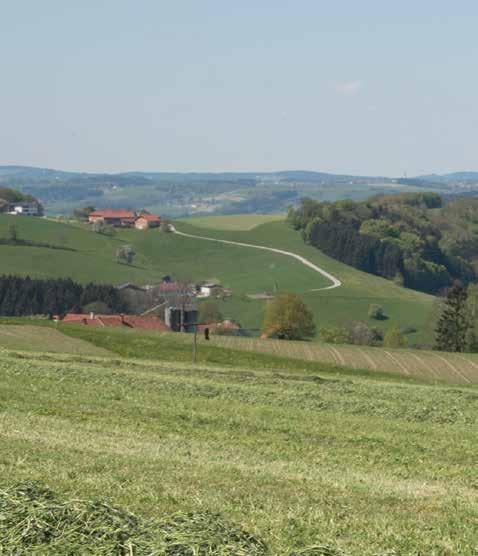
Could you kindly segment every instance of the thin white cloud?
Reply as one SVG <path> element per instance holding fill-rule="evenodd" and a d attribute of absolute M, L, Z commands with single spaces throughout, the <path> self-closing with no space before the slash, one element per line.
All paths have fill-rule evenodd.
<path fill-rule="evenodd" d="M 353 81 L 348 81 L 337 83 L 335 86 L 335 90 L 339 95 L 344 96 L 354 96 L 360 92 L 364 88 L 364 84 L 362 80 L 351 80 Z"/>

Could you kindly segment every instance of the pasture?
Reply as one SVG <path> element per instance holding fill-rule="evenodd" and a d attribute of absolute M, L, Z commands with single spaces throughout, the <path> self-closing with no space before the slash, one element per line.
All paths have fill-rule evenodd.
<path fill-rule="evenodd" d="M 198 228 L 203 228 L 217 230 L 242 231 L 249 231 L 260 225 L 271 222 L 284 220 L 285 215 L 277 214 L 239 214 L 235 215 L 213 216 L 193 217 L 184 221 Z"/>

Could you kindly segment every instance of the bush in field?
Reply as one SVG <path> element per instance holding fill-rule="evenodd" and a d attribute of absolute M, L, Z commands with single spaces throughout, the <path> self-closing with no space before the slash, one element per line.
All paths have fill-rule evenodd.
<path fill-rule="evenodd" d="M 401 333 L 400 329 L 396 327 L 391 327 L 393 328 L 388 329 L 384 337 L 383 346 L 391 348 L 399 348 L 406 347 L 407 343 L 406 337 Z"/>
<path fill-rule="evenodd" d="M 91 226 L 92 230 L 96 233 L 98 233 L 107 236 L 112 237 L 116 235 L 116 231 L 114 227 L 110 225 L 105 224 L 102 220 L 98 220 L 94 222 L 93 222 Z"/>
<path fill-rule="evenodd" d="M 348 334 L 350 344 L 361 345 L 366 345 L 373 346 L 380 345 L 383 339 L 383 333 L 378 329 L 374 327 L 370 327 L 367 323 L 361 322 L 351 322 L 346 327 Z"/>
<path fill-rule="evenodd" d="M 383 307 L 377 304 L 370 304 L 368 310 L 368 316 L 373 319 L 378 320 L 383 320 L 387 319 L 387 317 L 384 311 Z"/>
<path fill-rule="evenodd" d="M 289 293 L 285 293 L 278 296 L 267 304 L 265 317 L 263 325 L 263 334 L 267 336 L 274 336 L 280 339 L 295 340 L 301 340 L 314 336 L 316 330 L 313 318 L 313 315 L 298 295 Z"/>
<path fill-rule="evenodd" d="M 322 340 L 328 343 L 343 344 L 350 343 L 349 333 L 345 328 L 341 327 L 328 327 L 320 329 L 320 336 Z"/>
<path fill-rule="evenodd" d="M 128 245 L 125 245 L 117 249 L 116 254 L 116 258 L 117 262 L 121 263 L 132 264 L 135 257 L 136 253 L 132 247 Z"/>

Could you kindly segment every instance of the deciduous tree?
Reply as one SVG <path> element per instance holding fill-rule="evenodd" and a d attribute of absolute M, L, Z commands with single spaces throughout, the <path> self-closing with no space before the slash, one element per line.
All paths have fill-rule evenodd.
<path fill-rule="evenodd" d="M 268 303 L 263 326 L 263 333 L 269 336 L 275 336 L 281 339 L 294 340 L 299 340 L 308 338 L 314 336 L 316 329 L 312 312 L 307 307 L 300 297 L 294 294 L 288 293 L 280 295 Z"/>

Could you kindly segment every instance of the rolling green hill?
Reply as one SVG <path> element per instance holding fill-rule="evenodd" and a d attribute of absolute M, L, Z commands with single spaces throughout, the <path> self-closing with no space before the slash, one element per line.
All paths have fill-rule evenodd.
<path fill-rule="evenodd" d="M 142 284 L 158 281 L 166 274 L 178 279 L 193 280 L 217 280 L 233 291 L 233 295 L 220 303 L 224 316 L 238 320 L 244 327 L 256 329 L 261 325 L 265 302 L 247 296 L 275 290 L 301 293 L 314 312 L 318 327 L 353 320 L 367 320 L 368 305 L 372 303 L 381 303 L 390 319 L 375 324 L 385 328 L 392 325 L 417 327 L 419 333 L 410 336 L 411 342 L 425 342 L 431 340 L 429 323 L 434 297 L 401 288 L 386 280 L 357 271 L 326 256 L 316 249 L 304 244 L 299 236 L 282 221 L 269 222 L 247 230 L 206 229 L 207 219 L 200 219 L 201 228 L 194 226 L 194 220 L 177 223 L 178 229 L 194 234 L 279 248 L 300 254 L 339 278 L 344 285 L 332 290 L 311 292 L 310 290 L 328 286 L 330 281 L 297 261 L 283 255 L 242 247 L 182 237 L 153 230 L 146 232 L 131 230 L 120 231 L 113 238 L 94 233 L 78 225 L 44 219 L 17 217 L 2 215 L 0 219 L 0 238 L 7 235 L 9 226 L 15 225 L 20 238 L 44 242 L 67 247 L 74 250 L 50 249 L 39 247 L 0 245 L 1 272 L 6 273 L 28 275 L 36 277 L 70 277 L 81 282 L 96 281 L 118 284 L 130 281 Z M 118 264 L 115 259 L 116 248 L 125 242 L 132 245 L 137 253 L 133 266 Z M 237 217 L 234 217 L 234 228 L 238 228 Z M 252 226 L 248 216 L 247 227 Z M 218 226 L 217 220 L 213 220 L 213 226 Z"/>
<path fill-rule="evenodd" d="M 91 356 L 19 352 L 0 349 L 0 433 L 3 445 L 0 458 L 0 493 L 15 483 L 34 480 L 55 490 L 66 500 L 102 500 L 144 516 L 159 519 L 178 511 L 187 517 L 185 528 L 200 512 L 218 513 L 265 541 L 264 556 L 282 556 L 322 554 L 360 556 L 383 554 L 472 554 L 476 547 L 478 506 L 476 479 L 478 398 L 474 387 L 420 384 L 408 379 L 369 377 L 352 370 L 343 376 L 327 364 L 287 362 L 281 367 L 275 357 L 251 354 L 248 365 L 231 351 L 228 364 L 199 364 Z M 32 522 L 17 514 L 14 524 L 19 527 L 15 535 L 27 554 L 29 538 L 44 544 L 38 553 L 48 554 L 48 543 L 56 540 L 50 535 L 31 534 Z M 3 505 L 1 530 L 14 537 Z M 31 338 L 31 328 L 14 327 L 20 337 Z M 46 524 L 36 516 L 35 531 L 42 531 Z M 191 554 L 181 544 L 174 553 Z M 71 550 L 67 553 L 84 553 L 84 546 Z M 157 349 L 157 354 L 175 355 L 170 351 Z M 220 549 L 210 554 L 232 554 Z M 128 342 L 110 342 L 120 348 Z"/>

